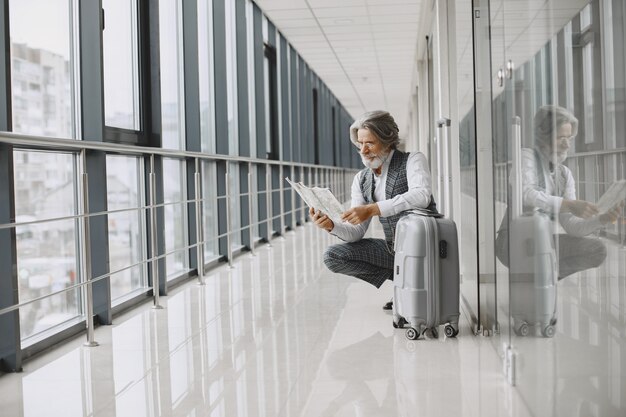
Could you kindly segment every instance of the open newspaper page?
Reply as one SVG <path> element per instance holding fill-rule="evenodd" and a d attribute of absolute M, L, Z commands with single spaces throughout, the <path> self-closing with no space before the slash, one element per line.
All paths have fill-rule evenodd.
<path fill-rule="evenodd" d="M 615 182 L 611 185 L 597 202 L 597 208 L 601 214 L 605 213 L 626 199 L 626 180 L 622 179 Z"/>
<path fill-rule="evenodd" d="M 301 182 L 297 183 L 291 181 L 287 176 L 286 180 L 300 196 L 308 206 L 320 211 L 329 216 L 332 221 L 338 223 L 342 223 L 341 216 L 344 210 L 342 205 L 328 188 L 312 187 L 314 188 L 308 187 Z"/>

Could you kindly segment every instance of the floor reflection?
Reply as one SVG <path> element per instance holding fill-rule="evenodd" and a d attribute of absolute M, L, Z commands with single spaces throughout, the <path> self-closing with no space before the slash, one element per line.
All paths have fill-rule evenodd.
<path fill-rule="evenodd" d="M 321 254 L 334 238 L 308 225 L 258 249 L 257 256 L 241 255 L 230 269 L 222 266 L 206 277 L 204 287 L 191 282 L 161 299 L 164 310 L 152 310 L 149 303 L 116 319 L 113 326 L 100 326 L 95 333 L 100 346 L 86 349 L 81 338 L 28 362 L 24 373 L 0 376 L 0 388 L 5 406 L 2 415 L 25 417 L 46 416 L 221 416 L 228 417 L 347 416 L 414 416 L 418 412 L 427 415 L 481 416 L 526 415 L 525 407 L 501 376 L 499 361 L 487 340 L 472 336 L 465 318 L 458 339 L 430 339 L 413 342 L 391 327 L 391 316 L 380 309 L 391 293 L 390 283 L 378 290 L 349 277 L 334 275 L 322 267 Z"/>

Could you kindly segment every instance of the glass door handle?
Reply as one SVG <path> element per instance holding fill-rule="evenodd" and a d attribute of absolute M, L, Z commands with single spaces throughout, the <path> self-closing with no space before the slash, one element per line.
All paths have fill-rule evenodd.
<path fill-rule="evenodd" d="M 512 60 L 508 60 L 506 64 L 506 76 L 508 79 L 512 79 L 512 77 L 514 69 L 515 66 L 513 61 Z"/>
<path fill-rule="evenodd" d="M 501 68 L 500 68 L 497 73 L 497 78 L 498 86 L 501 87 L 504 85 L 504 70 Z"/>

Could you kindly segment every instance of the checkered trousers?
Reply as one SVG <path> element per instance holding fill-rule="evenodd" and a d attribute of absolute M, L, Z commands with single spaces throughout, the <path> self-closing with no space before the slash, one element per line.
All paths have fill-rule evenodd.
<path fill-rule="evenodd" d="M 378 288 L 387 280 L 393 280 L 394 252 L 390 251 L 386 241 L 382 239 L 365 238 L 355 242 L 338 244 L 332 245 L 325 251 L 323 259 L 327 268 L 333 272 L 353 276 L 371 284 Z"/>

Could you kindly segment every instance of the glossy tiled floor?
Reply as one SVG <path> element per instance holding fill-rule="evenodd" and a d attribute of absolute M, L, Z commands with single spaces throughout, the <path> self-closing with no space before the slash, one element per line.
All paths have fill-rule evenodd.
<path fill-rule="evenodd" d="M 238 258 L 232 270 L 222 266 L 207 277 L 205 287 L 190 282 L 162 298 L 163 310 L 152 310 L 149 303 L 115 320 L 115 325 L 98 327 L 95 334 L 100 347 L 82 347 L 84 338 L 77 339 L 26 363 L 23 373 L 0 376 L 1 416 L 133 416 L 222 416 L 226 417 L 323 416 L 529 416 L 518 392 L 503 381 L 500 362 L 489 338 L 472 336 L 466 318 L 462 317 L 460 335 L 455 339 L 424 339 L 414 342 L 407 340 L 403 331 L 392 329 L 390 314 L 380 309 L 391 293 L 390 283 L 378 290 L 353 278 L 331 274 L 321 263 L 321 252 L 334 239 L 309 224 L 258 249 L 256 257 L 245 254 Z"/>

